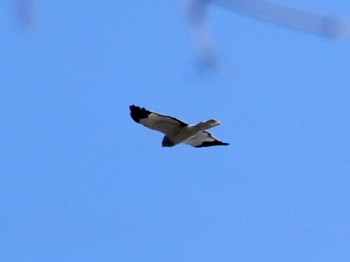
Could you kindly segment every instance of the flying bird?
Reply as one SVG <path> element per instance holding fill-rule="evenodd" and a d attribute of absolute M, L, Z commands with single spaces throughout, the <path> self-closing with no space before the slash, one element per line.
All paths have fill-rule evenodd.
<path fill-rule="evenodd" d="M 212 128 L 221 124 L 219 121 L 212 119 L 205 121 L 199 123 L 195 125 L 190 125 L 176 118 L 149 111 L 149 110 L 131 104 L 130 109 L 130 113 L 131 117 L 134 121 L 147 127 L 154 130 L 162 132 L 165 135 L 162 142 L 162 147 L 171 147 L 181 143 L 187 144 L 197 148 L 223 145 L 225 146 L 230 144 L 221 141 L 216 138 L 210 133 L 204 130 Z"/>
<path fill-rule="evenodd" d="M 331 16 L 309 11 L 299 8 L 268 0 L 177 0 L 184 14 L 187 19 L 194 48 L 196 60 L 201 69 L 217 69 L 220 62 L 216 49 L 214 40 L 207 19 L 207 12 L 209 7 L 214 6 L 218 6 L 227 10 L 254 18 L 259 20 L 268 22 L 317 35 L 333 38 L 342 38 L 350 36 L 350 26 L 349 17 Z"/>

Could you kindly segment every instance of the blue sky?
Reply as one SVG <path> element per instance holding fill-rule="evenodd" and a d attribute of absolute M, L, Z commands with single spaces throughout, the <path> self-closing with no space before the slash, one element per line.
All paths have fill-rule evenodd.
<path fill-rule="evenodd" d="M 335 40 L 318 37 L 253 20 L 216 7 L 209 8 L 208 18 L 220 60 L 219 72 L 199 72 L 195 65 L 193 48 L 185 18 L 173 1 L 67 1 L 35 1 L 35 24 L 30 30 L 22 30 L 16 21 L 10 0 L 0 3 L 1 40 L 0 45 L 0 174 L 0 261 L 349 261 L 350 257 L 350 72 L 350 39 Z M 224 141 L 230 142 L 230 146 L 197 149 L 184 145 L 168 148 L 161 148 L 162 134 L 147 129 L 133 122 L 129 115 L 129 104 L 135 104 L 194 123 L 211 118 L 219 119 L 224 124 L 211 130 L 213 134 Z M 299 0 L 282 2 L 332 15 L 350 15 L 350 3 L 346 0 L 333 1 Z"/>

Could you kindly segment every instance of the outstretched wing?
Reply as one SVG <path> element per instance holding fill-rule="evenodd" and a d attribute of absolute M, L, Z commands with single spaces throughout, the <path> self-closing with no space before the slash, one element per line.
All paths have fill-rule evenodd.
<path fill-rule="evenodd" d="M 307 32 L 335 38 L 346 37 L 349 35 L 349 23 L 348 18 L 334 17 L 319 14 L 285 5 L 277 3 L 279 1 L 261 0 L 212 0 L 210 2 L 243 14 L 248 15 L 263 20 Z"/>
<path fill-rule="evenodd" d="M 144 108 L 139 107 L 131 104 L 130 109 L 130 114 L 132 118 L 135 122 L 139 123 L 151 129 L 159 131 L 167 135 L 171 135 L 177 132 L 182 127 L 188 126 L 188 124 L 182 121 L 170 116 L 162 115 L 158 113 L 149 111 Z"/>
<path fill-rule="evenodd" d="M 184 143 L 198 148 L 201 147 L 206 147 L 222 145 L 229 145 L 229 143 L 226 143 L 221 141 L 216 138 L 210 133 L 206 131 L 200 131 L 194 136 L 184 141 Z"/>

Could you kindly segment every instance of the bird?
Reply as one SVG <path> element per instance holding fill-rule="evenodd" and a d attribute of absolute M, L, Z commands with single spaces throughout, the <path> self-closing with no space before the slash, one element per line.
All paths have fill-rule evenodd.
<path fill-rule="evenodd" d="M 129 108 L 131 117 L 135 122 L 154 130 L 162 132 L 165 135 L 162 141 L 162 147 L 171 147 L 183 143 L 197 148 L 215 146 L 226 146 L 230 143 L 223 142 L 216 138 L 210 133 L 205 130 L 212 128 L 221 124 L 222 123 L 214 119 L 203 121 L 195 125 L 190 125 L 174 117 L 160 114 L 156 112 L 153 112 L 135 105 L 131 105 Z"/>
<path fill-rule="evenodd" d="M 326 15 L 279 3 L 281 1 L 261 0 L 177 0 L 189 25 L 189 31 L 194 47 L 195 57 L 200 70 L 216 70 L 220 68 L 221 61 L 216 46 L 207 18 L 208 8 L 215 6 L 243 15 L 249 16 L 258 20 L 267 22 L 293 29 L 313 34 L 330 38 L 336 38 L 340 39 L 349 37 L 350 33 L 350 17 L 332 16 Z"/>

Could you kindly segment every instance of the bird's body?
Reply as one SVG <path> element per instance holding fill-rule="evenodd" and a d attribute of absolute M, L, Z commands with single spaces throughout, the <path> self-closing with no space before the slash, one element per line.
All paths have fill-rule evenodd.
<path fill-rule="evenodd" d="M 140 107 L 132 105 L 130 108 L 130 115 L 134 121 L 154 130 L 159 131 L 165 134 L 162 143 L 163 147 L 170 147 L 178 144 L 183 143 L 191 145 L 195 147 L 205 147 L 219 145 L 228 145 L 228 143 L 225 143 L 212 136 L 209 132 L 205 131 L 210 128 L 212 128 L 221 124 L 219 121 L 213 119 L 201 122 L 195 125 L 190 125 L 176 118 L 170 116 L 162 115 L 158 113 L 150 111 Z"/>

